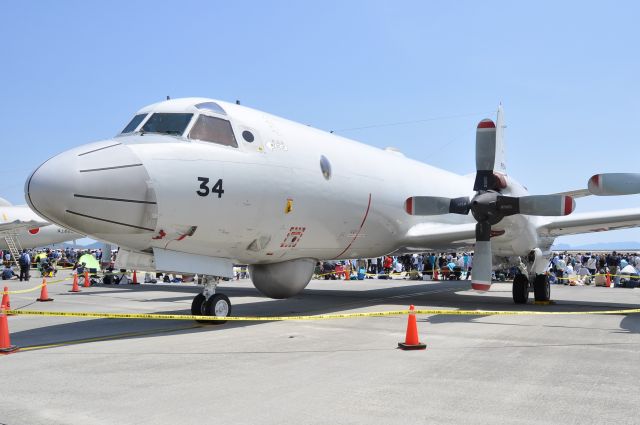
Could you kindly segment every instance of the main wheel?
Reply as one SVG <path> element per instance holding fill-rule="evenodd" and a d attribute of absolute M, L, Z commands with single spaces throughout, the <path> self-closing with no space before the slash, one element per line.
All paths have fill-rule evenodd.
<path fill-rule="evenodd" d="M 216 294 L 207 301 L 204 306 L 204 314 L 208 316 L 223 317 L 228 317 L 231 312 L 231 304 L 229 298 L 223 294 Z M 218 325 L 226 323 L 226 321 L 217 320 L 213 321 L 209 321 L 210 324 Z"/>
<path fill-rule="evenodd" d="M 514 302 L 517 304 L 526 304 L 528 300 L 529 286 L 529 282 L 527 277 L 523 274 L 517 274 L 513 281 L 512 293 Z"/>
<path fill-rule="evenodd" d="M 547 275 L 543 274 L 537 274 L 534 280 L 534 295 L 535 301 L 550 301 L 550 285 L 549 280 Z"/>
<path fill-rule="evenodd" d="M 206 315 L 205 310 L 206 298 L 203 294 L 199 294 L 193 299 L 191 307 L 191 314 L 194 315 Z M 208 321 L 206 321 L 198 320 L 199 323 L 208 323 Z"/>

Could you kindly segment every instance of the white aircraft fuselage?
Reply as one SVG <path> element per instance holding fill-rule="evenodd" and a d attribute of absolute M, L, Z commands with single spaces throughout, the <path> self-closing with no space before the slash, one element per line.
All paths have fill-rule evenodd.
<path fill-rule="evenodd" d="M 497 121 L 481 120 L 476 131 L 476 176 L 462 176 L 410 159 L 392 149 L 382 150 L 240 105 L 201 98 L 167 100 L 141 109 L 119 135 L 111 139 L 74 148 L 49 159 L 31 174 L 25 185 L 26 202 L 41 216 L 64 227 L 121 246 L 116 261 L 117 268 L 198 274 L 204 291 L 193 299 L 191 313 L 227 317 L 232 307 L 225 294 L 215 294 L 220 277 L 232 277 L 233 263 L 248 264 L 252 282 L 259 291 L 272 298 L 288 298 L 302 291 L 311 279 L 317 260 L 378 257 L 390 253 L 474 249 L 472 288 L 485 292 L 491 286 L 491 269 L 499 263 L 519 266 L 520 273 L 514 278 L 513 295 L 515 303 L 527 303 L 531 281 L 536 301 L 550 300 L 550 281 L 545 273 L 550 246 L 555 236 L 640 226 L 640 209 L 571 214 L 575 206 L 572 196 L 587 196 L 587 189 L 549 195 L 529 196 L 525 188 L 506 174 L 502 107 L 498 108 Z M 608 176 L 601 179 L 603 184 L 621 178 Z"/>
<path fill-rule="evenodd" d="M 444 248 L 436 245 L 418 246 L 411 236 L 411 229 L 427 220 L 433 226 L 475 222 L 472 217 L 450 214 L 425 218 L 410 216 L 404 209 L 404 201 L 415 194 L 446 197 L 473 196 L 473 176 L 461 176 L 411 159 L 394 150 L 383 150 L 243 106 L 216 101 L 224 110 L 224 114 L 196 108 L 195 104 L 215 101 L 207 99 L 179 99 L 148 106 L 137 113 L 146 115 L 141 124 L 153 113 L 175 113 L 194 114 L 183 134 L 189 134 L 199 114 L 230 121 L 238 147 L 233 147 L 186 137 L 136 131 L 104 141 L 77 147 L 52 158 L 39 167 L 26 184 L 26 199 L 41 216 L 97 239 L 105 240 L 136 251 L 150 252 L 155 248 L 227 259 L 244 264 L 274 263 L 299 258 L 309 258 L 318 260 L 377 257 L 395 251 L 420 251 Z M 505 218 L 494 227 L 493 253 L 503 255 L 525 255 L 540 244 L 536 230 L 536 217 L 518 215 Z M 503 194 L 524 195 L 528 191 L 507 176 L 509 183 Z"/>

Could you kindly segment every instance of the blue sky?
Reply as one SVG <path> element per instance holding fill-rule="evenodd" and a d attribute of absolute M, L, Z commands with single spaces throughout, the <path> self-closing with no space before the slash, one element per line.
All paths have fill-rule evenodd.
<path fill-rule="evenodd" d="M 508 172 L 536 194 L 582 188 L 595 172 L 632 172 L 639 171 L 640 95 L 639 17 L 640 3 L 619 1 L 606 6 L 603 2 L 323 1 L 153 1 L 31 1 L 7 3 L 2 7 L 0 81 L 2 128 L 0 142 L 6 156 L 0 171 L 2 196 L 15 203 L 23 203 L 23 181 L 36 166 L 56 153 L 84 143 L 110 137 L 119 131 L 137 109 L 166 97 L 202 96 L 234 101 L 350 137 L 378 147 L 394 146 L 415 159 L 465 174 L 474 170 L 474 131 L 477 121 L 493 112 L 500 101 L 505 106 Z M 577 212 L 640 206 L 640 196 L 578 200 Z M 558 242 L 580 244 L 590 242 L 640 240 L 640 229 L 561 238 Z M 419 123 L 352 130 L 348 128 L 444 117 Z"/>

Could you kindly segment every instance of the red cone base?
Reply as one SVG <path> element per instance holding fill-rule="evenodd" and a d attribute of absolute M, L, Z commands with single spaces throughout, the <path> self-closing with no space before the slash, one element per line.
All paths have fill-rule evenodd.
<path fill-rule="evenodd" d="M 2 308 L 0 312 L 0 354 L 9 354 L 14 352 L 18 350 L 18 347 L 14 345 L 11 345 L 9 332 L 8 327 L 8 323 L 4 308 Z"/>
<path fill-rule="evenodd" d="M 426 349 L 426 344 L 424 344 L 419 341 L 417 327 L 417 321 L 415 316 L 412 312 L 408 316 L 408 321 L 406 334 L 405 338 L 405 342 L 398 342 L 398 348 L 405 350 L 422 350 Z M 415 306 L 411 305 L 409 310 L 413 311 Z"/>
<path fill-rule="evenodd" d="M 46 278 L 43 278 L 43 280 L 40 298 L 39 298 L 35 301 L 42 302 L 46 302 L 53 301 L 53 299 L 48 296 L 48 292 L 47 287 Z"/>

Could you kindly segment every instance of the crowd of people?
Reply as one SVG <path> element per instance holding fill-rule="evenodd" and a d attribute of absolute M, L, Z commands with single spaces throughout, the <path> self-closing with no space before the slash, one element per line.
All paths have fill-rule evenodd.
<path fill-rule="evenodd" d="M 15 261 L 10 251 L 0 251 L 2 262 L 0 274 L 3 280 L 16 279 L 23 281 L 28 281 L 30 277 L 32 269 L 36 269 L 42 276 L 49 277 L 54 276 L 57 272 L 59 267 L 68 267 L 74 269 L 80 269 L 84 266 L 78 261 L 84 254 L 89 254 L 95 258 L 101 264 L 104 256 L 101 249 L 84 250 L 71 248 L 59 249 L 47 249 L 38 249 L 22 250 Z M 108 260 L 104 258 L 107 263 L 113 259 L 111 254 Z M 16 262 L 20 271 L 13 269 Z"/>
<path fill-rule="evenodd" d="M 473 263 L 473 252 L 453 253 L 430 253 L 412 254 L 364 259 L 355 259 L 338 262 L 318 262 L 316 269 L 316 275 L 328 279 L 333 278 L 338 274 L 348 273 L 360 279 L 375 277 L 385 279 L 395 275 L 406 274 L 410 279 L 421 280 L 423 275 L 434 278 L 455 279 L 470 279 Z"/>
<path fill-rule="evenodd" d="M 614 251 L 609 253 L 555 253 L 550 261 L 549 270 L 552 282 L 562 284 L 604 284 L 608 278 L 612 282 L 614 287 L 637 287 L 640 283 L 640 256 L 636 253 L 619 253 Z"/>
<path fill-rule="evenodd" d="M 415 280 L 426 279 L 469 279 L 473 272 L 473 252 L 449 253 L 440 253 L 431 252 L 410 255 L 386 256 L 374 258 L 319 262 L 316 267 L 315 274 L 317 278 L 333 279 L 349 275 L 351 279 L 379 278 L 386 279 L 396 276 Z M 636 253 L 621 253 L 614 251 L 605 253 L 598 252 L 576 253 L 563 252 L 553 253 L 547 269 L 551 283 L 556 284 L 585 285 L 604 285 L 609 279 L 614 287 L 633 287 L 640 286 L 640 255 Z M 77 261 L 84 255 L 89 253 L 101 264 L 113 264 L 115 252 L 109 253 L 109 258 L 103 258 L 104 254 L 101 249 L 84 250 L 71 248 L 59 249 L 23 250 L 16 262 L 8 251 L 0 251 L 0 257 L 3 261 L 0 272 L 3 280 L 11 279 L 28 280 L 32 269 L 36 269 L 44 276 L 54 276 L 60 266 L 75 269 L 81 269 L 85 266 Z M 516 267 L 506 270 L 496 270 L 493 277 L 497 280 L 511 279 L 519 272 Z M 247 277 L 246 267 L 238 267 L 237 271 L 238 277 Z M 17 262 L 20 270 L 14 270 L 13 266 Z"/>
<path fill-rule="evenodd" d="M 430 253 L 396 256 L 389 256 L 367 259 L 358 259 L 335 262 L 318 262 L 315 273 L 317 277 L 328 279 L 337 278 L 347 273 L 356 279 L 373 278 L 387 279 L 396 276 L 418 280 L 425 276 L 430 279 L 468 279 L 472 276 L 473 260 L 473 252 L 454 253 Z M 619 253 L 614 251 L 606 253 L 574 253 L 564 252 L 553 253 L 546 269 L 551 283 L 570 285 L 605 285 L 609 278 L 614 287 L 633 287 L 640 286 L 640 255 L 636 253 Z M 493 271 L 493 279 L 502 281 L 512 279 L 519 271 L 516 266 L 509 269 Z"/>

